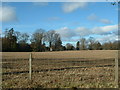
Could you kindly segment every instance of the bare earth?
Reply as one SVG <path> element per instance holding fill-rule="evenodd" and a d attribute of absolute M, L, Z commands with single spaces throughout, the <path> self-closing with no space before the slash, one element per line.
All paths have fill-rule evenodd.
<path fill-rule="evenodd" d="M 29 68 L 29 55 L 31 52 L 3 52 L 2 55 L 2 62 L 3 76 L 3 80 L 2 84 L 3 88 L 114 88 L 116 87 L 115 80 L 115 58 L 117 57 L 118 51 L 116 50 L 85 50 L 81 51 L 70 51 L 50 52 L 32 52 L 32 80 L 30 82 L 29 77 L 29 72 L 28 74 Z"/>

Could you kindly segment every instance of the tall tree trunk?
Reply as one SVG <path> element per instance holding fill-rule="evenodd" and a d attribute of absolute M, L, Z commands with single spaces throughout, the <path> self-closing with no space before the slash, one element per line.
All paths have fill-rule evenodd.
<path fill-rule="evenodd" d="M 50 51 L 52 51 L 52 46 L 50 41 L 49 43 Z"/>

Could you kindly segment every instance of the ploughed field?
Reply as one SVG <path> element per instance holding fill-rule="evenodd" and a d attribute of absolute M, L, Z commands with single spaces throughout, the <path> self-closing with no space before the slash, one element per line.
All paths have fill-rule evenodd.
<path fill-rule="evenodd" d="M 70 51 L 50 52 L 32 52 L 32 80 L 29 80 L 29 56 L 31 52 L 3 52 L 2 55 L 2 69 L 3 73 L 2 78 L 2 84 L 3 88 L 114 88 L 116 87 L 115 80 L 115 58 L 118 51 L 114 50 L 84 50 L 82 51 Z"/>

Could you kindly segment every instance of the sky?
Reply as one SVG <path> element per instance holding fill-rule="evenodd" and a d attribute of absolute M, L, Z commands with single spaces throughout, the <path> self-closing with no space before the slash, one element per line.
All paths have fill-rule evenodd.
<path fill-rule="evenodd" d="M 118 28 L 118 6 L 116 5 L 112 6 L 110 2 L 10 2 L 4 2 L 0 8 L 0 16 L 2 13 L 2 17 L 0 17 L 0 22 L 2 22 L 2 32 L 4 32 L 6 28 L 8 29 L 12 28 L 16 31 L 22 32 L 22 33 L 26 32 L 31 35 L 36 30 L 41 28 L 47 31 L 51 30 L 55 30 L 56 32 L 60 34 L 63 42 L 63 44 L 65 44 L 69 42 L 73 44 L 74 44 L 83 37 L 86 38 L 93 37 L 97 40 L 101 42 L 101 43 L 109 41 L 113 41 L 118 40 L 118 34 L 117 36 Z"/>

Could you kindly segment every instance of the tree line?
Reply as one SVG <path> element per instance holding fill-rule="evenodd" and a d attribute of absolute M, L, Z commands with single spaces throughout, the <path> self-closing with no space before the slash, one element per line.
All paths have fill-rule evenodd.
<path fill-rule="evenodd" d="M 76 42 L 76 46 L 72 45 L 71 43 L 67 43 L 67 44 L 63 46 L 62 43 L 61 37 L 59 33 L 55 32 L 55 30 L 51 30 L 46 32 L 44 29 L 39 29 L 35 31 L 32 35 L 28 35 L 27 33 L 21 33 L 17 31 L 13 31 L 15 30 L 12 28 L 10 29 L 6 29 L 4 33 L 3 34 L 3 35 L 0 39 L 1 41 L 2 39 L 2 51 L 5 52 L 33 52 L 31 51 L 35 52 L 39 52 L 52 51 L 57 51 L 74 50 L 117 50 L 119 49 L 118 45 L 120 45 L 120 43 L 118 41 L 112 42 L 107 42 L 103 44 L 102 44 L 98 41 L 97 41 L 92 37 L 88 38 L 90 39 L 80 38 L 80 40 Z"/>

